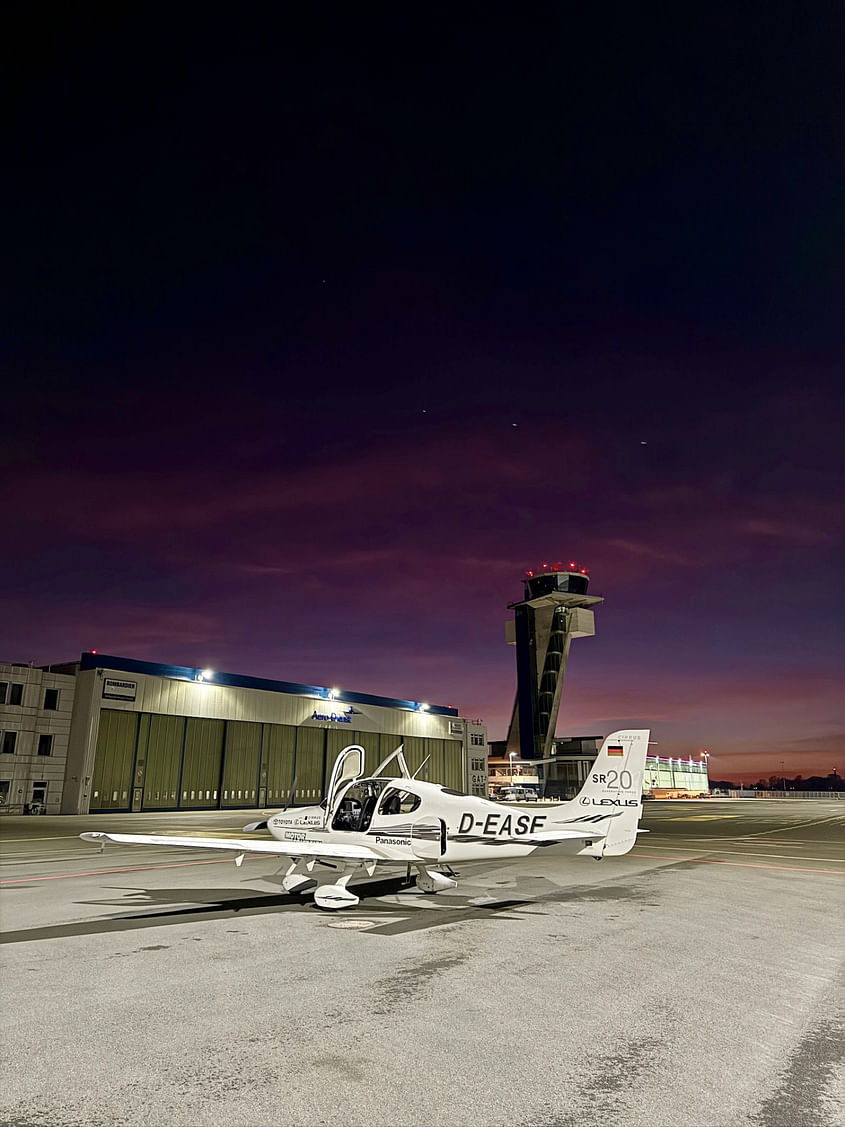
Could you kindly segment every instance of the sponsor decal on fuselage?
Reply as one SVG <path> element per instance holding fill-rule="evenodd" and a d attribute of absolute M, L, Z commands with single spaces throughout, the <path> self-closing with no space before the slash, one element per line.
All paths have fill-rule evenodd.
<path fill-rule="evenodd" d="M 604 806 L 631 807 L 635 807 L 639 805 L 639 801 L 635 799 L 600 798 L 581 798 L 581 805 Z"/>
<path fill-rule="evenodd" d="M 323 820 L 321 815 L 289 816 L 281 816 L 277 815 L 270 820 L 270 824 L 277 827 L 294 826 L 302 826 L 312 828 L 317 828 L 322 826 Z"/>

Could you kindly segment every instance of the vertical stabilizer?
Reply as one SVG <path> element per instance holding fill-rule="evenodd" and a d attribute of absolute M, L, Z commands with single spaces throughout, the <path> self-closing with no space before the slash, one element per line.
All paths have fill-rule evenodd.
<path fill-rule="evenodd" d="M 583 828 L 593 825 L 605 835 L 595 846 L 601 846 L 598 855 L 608 856 L 625 854 L 634 846 L 642 810 L 642 786 L 650 729 L 616 731 L 605 739 L 583 787 L 575 799 L 554 808 L 553 824 L 563 822 Z"/>

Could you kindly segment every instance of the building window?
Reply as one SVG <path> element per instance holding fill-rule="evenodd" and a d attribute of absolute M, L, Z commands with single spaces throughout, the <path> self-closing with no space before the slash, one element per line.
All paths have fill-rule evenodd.
<path fill-rule="evenodd" d="M 0 781 L 0 807 L 8 804 L 10 788 L 10 781 Z"/>
<path fill-rule="evenodd" d="M 471 733 L 470 738 L 470 744 L 473 746 L 484 746 L 485 742 L 484 734 L 480 733 Z"/>
<path fill-rule="evenodd" d="M 7 698 L 5 702 L 11 705 L 22 705 L 22 697 L 23 685 L 20 683 L 9 683 L 8 686 Z"/>
<path fill-rule="evenodd" d="M 45 689 L 44 705 L 43 706 L 44 710 L 57 710 L 58 707 L 59 689 Z"/>
<path fill-rule="evenodd" d="M 53 736 L 52 734 L 39 734 L 37 753 L 40 756 L 49 756 L 52 754 Z"/>
<path fill-rule="evenodd" d="M 0 754 L 14 754 L 15 752 L 18 731 L 4 731 L 2 734 L 2 740 L 0 740 Z"/>
<path fill-rule="evenodd" d="M 8 686 L 8 682 L 0 682 L 0 705 L 5 704 L 7 699 Z"/>

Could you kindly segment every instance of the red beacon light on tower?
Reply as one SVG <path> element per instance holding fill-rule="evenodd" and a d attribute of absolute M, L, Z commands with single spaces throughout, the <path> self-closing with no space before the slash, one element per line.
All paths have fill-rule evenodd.
<path fill-rule="evenodd" d="M 552 565 L 545 561 L 536 569 L 529 569 L 525 570 L 524 575 L 526 578 L 531 579 L 544 572 L 551 573 L 560 573 L 567 572 L 584 576 L 589 576 L 589 569 L 584 567 L 580 567 L 576 561 L 570 561 L 566 565 L 562 561 L 558 561 Z"/>

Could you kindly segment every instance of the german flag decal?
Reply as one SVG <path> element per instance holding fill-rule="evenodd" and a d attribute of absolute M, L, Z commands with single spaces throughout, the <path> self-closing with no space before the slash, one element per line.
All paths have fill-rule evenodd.
<path fill-rule="evenodd" d="M 607 752 L 609 756 L 620 756 L 624 755 L 624 748 L 621 746 L 615 745 L 617 746 L 608 746 Z"/>

